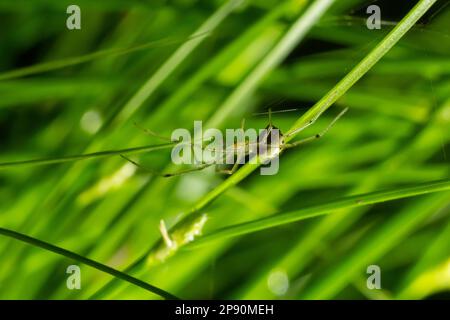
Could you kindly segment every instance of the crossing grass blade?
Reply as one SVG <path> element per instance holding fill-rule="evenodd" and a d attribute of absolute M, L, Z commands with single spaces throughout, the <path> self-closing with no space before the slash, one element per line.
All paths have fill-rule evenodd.
<path fill-rule="evenodd" d="M 30 166 L 47 165 L 54 164 L 77 161 L 82 160 L 87 160 L 95 158 L 100 158 L 124 154 L 135 154 L 151 152 L 164 149 L 171 148 L 175 145 L 172 143 L 167 143 L 163 144 L 155 145 L 129 148 L 114 150 L 101 151 L 92 153 L 70 156 L 28 160 L 6 162 L 0 163 L 0 170 L 18 167 L 26 166 Z"/>
<path fill-rule="evenodd" d="M 196 38 L 205 37 L 210 34 L 205 32 L 204 34 L 197 34 L 185 39 L 165 39 L 153 41 L 128 48 L 116 48 L 100 50 L 96 52 L 75 57 L 66 58 L 60 60 L 41 63 L 34 65 L 0 73 L 0 81 L 9 80 L 27 76 L 34 75 L 85 63 L 103 58 L 124 55 L 148 49 L 172 45 L 183 42 L 187 42 Z"/>
<path fill-rule="evenodd" d="M 191 244 L 186 248 L 197 248 L 215 241 L 247 234 L 302 220 L 316 217 L 327 214 L 332 214 L 334 211 L 390 201 L 432 193 L 450 190 L 450 180 L 422 184 L 418 186 L 403 188 L 399 188 L 389 191 L 382 191 L 359 195 L 333 201 L 326 204 L 305 208 L 290 212 L 277 214 L 269 217 L 254 221 L 247 222 L 239 225 L 234 225 L 220 229 L 210 234 L 206 234 Z"/>
<path fill-rule="evenodd" d="M 161 289 L 151 285 L 143 281 L 121 272 L 115 269 L 83 256 L 43 241 L 9 229 L 0 228 L 0 234 L 31 245 L 57 254 L 74 260 L 92 267 L 98 270 L 109 274 L 117 278 L 128 282 L 160 296 L 166 299 L 177 300 L 178 298 L 171 294 Z"/>

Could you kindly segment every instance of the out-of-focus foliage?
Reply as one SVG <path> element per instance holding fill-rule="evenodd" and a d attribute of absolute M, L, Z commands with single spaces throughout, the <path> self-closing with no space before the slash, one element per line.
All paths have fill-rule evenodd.
<path fill-rule="evenodd" d="M 233 103 L 231 115 L 225 112 L 224 103 L 237 90 L 244 90 L 243 81 L 259 64 L 313 1 L 301 0 L 249 0 L 230 11 L 224 1 L 179 0 L 165 1 L 77 1 L 82 13 L 82 30 L 66 29 L 66 7 L 74 1 L 58 0 L 0 1 L 0 162 L 61 156 L 162 143 L 137 129 L 133 122 L 169 137 L 174 128 L 192 128 L 194 120 L 220 119 L 220 128 L 238 128 L 244 116 L 247 127 L 265 128 L 268 117 L 252 115 L 269 109 L 300 108 L 297 112 L 273 114 L 273 122 L 284 131 L 355 66 L 414 5 L 411 1 L 378 1 L 383 21 L 381 30 L 369 30 L 366 25 L 368 1 L 354 0 L 336 1 L 283 62 L 263 78 L 256 91 Z M 301 148 L 289 150 L 281 157 L 279 174 L 263 177 L 257 171 L 201 211 L 205 218 L 192 228 L 176 235 L 182 241 L 218 228 L 351 195 L 447 178 L 450 172 L 450 7 L 446 1 L 438 1 L 429 13 L 383 59 L 311 127 L 300 136 L 314 134 L 329 123 L 338 108 L 349 107 L 349 111 L 323 139 Z M 426 298 L 450 292 L 450 194 L 445 192 L 343 211 L 188 250 L 170 252 L 156 263 L 151 256 L 135 276 L 183 298 L 260 298 L 264 299 L 331 298 Z M 0 226 L 25 233 L 122 270 L 148 250 L 161 237 L 159 226 L 161 218 L 172 227 L 201 197 L 227 177 L 216 174 L 213 169 L 170 178 L 157 177 L 139 169 L 118 156 L 52 165 L 0 169 Z M 77 262 L 4 237 L 0 239 L 0 299 L 83 299 L 91 297 L 112 277 L 81 264 L 82 290 L 66 289 L 66 267 Z M 101 298 L 138 299 L 157 298 L 152 294 L 123 281 L 103 293 Z M 144 166 L 163 171 L 174 171 L 169 149 L 141 154 L 135 157 Z M 382 290 L 367 290 L 367 266 L 378 265 L 382 271 Z"/>

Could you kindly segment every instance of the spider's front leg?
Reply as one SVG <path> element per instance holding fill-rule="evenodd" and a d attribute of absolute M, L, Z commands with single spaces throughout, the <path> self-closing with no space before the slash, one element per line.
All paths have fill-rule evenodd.
<path fill-rule="evenodd" d="M 283 147 L 283 149 L 287 149 L 295 147 L 315 140 L 319 139 L 324 136 L 337 121 L 347 112 L 348 108 L 346 108 L 338 114 L 324 130 L 319 133 L 292 143 L 286 143 Z"/>

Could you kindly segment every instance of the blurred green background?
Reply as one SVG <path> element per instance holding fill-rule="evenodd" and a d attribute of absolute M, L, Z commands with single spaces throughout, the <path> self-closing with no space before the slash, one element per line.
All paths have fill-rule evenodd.
<path fill-rule="evenodd" d="M 300 0 L 247 0 L 233 8 L 225 1 L 175 0 L 122 1 L 4 0 L 0 2 L 0 162 L 71 155 L 162 143 L 133 126 L 134 122 L 168 137 L 175 128 L 192 128 L 194 119 L 222 128 L 238 128 L 244 116 L 247 127 L 265 128 L 268 116 L 254 114 L 271 108 L 275 110 L 299 108 L 296 112 L 274 114 L 273 122 L 285 131 L 370 51 L 412 7 L 415 1 L 336 1 L 282 62 L 266 75 L 255 76 L 255 72 L 290 27 L 314 1 Z M 347 210 L 236 238 L 215 242 L 197 249 L 179 251 L 158 264 L 146 263 L 133 275 L 183 298 L 282 299 L 318 298 L 331 299 L 382 299 L 450 297 L 450 194 L 446 192 Z M 281 157 L 279 174 L 263 177 L 257 171 L 201 211 L 208 216 L 202 233 L 233 224 L 322 203 L 350 195 L 448 178 L 450 166 L 450 8 L 447 1 L 438 1 L 420 22 L 385 57 L 310 128 L 300 135 L 305 137 L 325 127 L 343 106 L 350 110 L 323 139 L 302 148 L 289 150 Z M 28 234 L 122 270 L 135 261 L 160 238 L 159 220 L 172 227 L 205 194 L 227 177 L 208 170 L 171 178 L 153 176 L 116 156 L 59 164 L 0 169 L 0 226 Z M 151 299 L 159 297 L 122 281 L 94 296 L 112 277 L 82 264 L 2 236 L 0 240 L 0 299 L 85 299 L 93 297 L 108 299 Z M 143 165 L 163 171 L 178 170 L 170 162 L 170 148 L 132 157 Z M 370 31 L 366 26 L 366 7 L 373 3 L 381 7 L 382 29 Z M 73 263 L 81 266 L 81 290 L 66 289 L 66 268 Z M 81 30 L 66 29 L 66 7 L 72 3 L 81 7 Z M 366 267 L 377 264 L 382 270 L 382 290 L 368 290 Z M 258 78 L 255 90 L 247 85 L 249 76 Z"/>

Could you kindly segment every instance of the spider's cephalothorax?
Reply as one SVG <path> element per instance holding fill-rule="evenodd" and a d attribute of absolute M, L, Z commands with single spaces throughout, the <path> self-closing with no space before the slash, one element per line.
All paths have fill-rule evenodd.
<path fill-rule="evenodd" d="M 284 137 L 280 129 L 270 123 L 260 134 L 258 137 L 258 153 L 261 162 L 265 163 L 276 157 L 280 154 L 283 149 L 284 141 Z"/>

